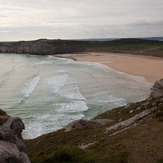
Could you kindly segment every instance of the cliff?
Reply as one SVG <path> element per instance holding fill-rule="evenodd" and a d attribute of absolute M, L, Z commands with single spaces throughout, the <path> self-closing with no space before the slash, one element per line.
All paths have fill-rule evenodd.
<path fill-rule="evenodd" d="M 23 141 L 23 139 L 21 135 L 22 130 L 24 129 L 24 125 L 21 119 L 19 118 L 15 118 L 11 117 L 4 112 L 4 111 L 0 109 L 0 163 L 30 163 L 30 162 L 27 155 L 26 154 L 26 147 Z"/>
<path fill-rule="evenodd" d="M 159 163 L 163 162 L 163 79 L 156 82 L 152 88 L 152 92 L 149 98 L 143 101 L 135 103 L 129 103 L 125 106 L 113 109 L 106 112 L 97 116 L 90 120 L 79 120 L 72 122 L 60 130 L 44 135 L 32 140 L 26 140 L 27 152 L 31 160 L 31 162 L 36 163 L 52 162 L 59 163 L 65 162 L 86 163 Z"/>
<path fill-rule="evenodd" d="M 8 53 L 25 54 L 42 55 L 58 54 L 67 53 L 76 53 L 85 51 L 84 45 L 86 44 L 85 42 L 77 41 L 56 40 L 39 39 L 41 40 L 31 41 L 23 41 L 7 43 L 1 43 L 0 46 L 0 53 Z"/>

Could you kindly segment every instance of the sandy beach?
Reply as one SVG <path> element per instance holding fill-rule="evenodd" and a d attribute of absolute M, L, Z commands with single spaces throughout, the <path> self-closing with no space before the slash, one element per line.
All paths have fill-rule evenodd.
<path fill-rule="evenodd" d="M 163 59 L 161 58 L 141 56 L 131 55 L 127 54 L 113 53 L 103 53 L 99 52 L 95 53 L 96 52 L 89 52 L 91 53 L 75 54 L 66 54 L 54 55 L 57 57 L 71 58 L 77 61 L 82 61 L 87 62 L 85 61 L 92 62 L 96 62 L 104 64 L 115 70 L 129 74 L 129 75 L 140 76 L 144 77 L 148 82 L 152 82 L 153 83 L 157 80 L 161 80 L 159 79 L 163 78 Z"/>

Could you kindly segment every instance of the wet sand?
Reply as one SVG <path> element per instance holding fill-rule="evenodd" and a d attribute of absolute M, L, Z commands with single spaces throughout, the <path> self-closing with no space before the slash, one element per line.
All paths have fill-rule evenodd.
<path fill-rule="evenodd" d="M 157 80 L 161 80 L 159 79 L 163 78 L 163 58 L 141 56 L 125 54 L 115 53 L 104 53 L 96 52 L 98 53 L 92 52 L 88 53 L 78 54 L 66 54 L 54 55 L 58 57 L 71 58 L 77 61 L 92 62 L 96 62 L 104 64 L 115 70 L 129 74 L 129 75 L 140 76 L 144 77 L 148 82 L 152 82 L 153 83 Z"/>

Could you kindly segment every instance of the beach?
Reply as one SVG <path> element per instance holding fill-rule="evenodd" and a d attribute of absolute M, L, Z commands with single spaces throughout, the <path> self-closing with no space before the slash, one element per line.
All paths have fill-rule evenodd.
<path fill-rule="evenodd" d="M 73 59 L 77 61 L 90 62 L 97 62 L 108 66 L 113 69 L 117 71 L 123 72 L 127 74 L 137 76 L 141 76 L 145 78 L 148 82 L 154 83 L 155 81 L 160 79 L 163 78 L 163 59 L 158 57 L 154 57 L 142 56 L 126 54 L 115 53 L 89 52 L 90 53 L 74 54 L 63 54 L 55 55 L 56 57 L 60 57 L 69 58 Z"/>

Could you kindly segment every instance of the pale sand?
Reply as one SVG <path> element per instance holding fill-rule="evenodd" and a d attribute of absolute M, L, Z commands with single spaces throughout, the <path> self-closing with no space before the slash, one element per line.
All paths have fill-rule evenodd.
<path fill-rule="evenodd" d="M 83 61 L 96 62 L 104 64 L 115 70 L 126 73 L 132 75 L 136 76 L 140 76 L 145 77 L 146 80 L 153 83 L 157 80 L 161 80 L 159 79 L 163 78 L 163 59 L 161 58 L 151 57 L 139 56 L 126 54 L 112 53 L 104 53 L 96 52 L 98 53 L 90 52 L 92 53 L 74 54 L 66 54 L 56 55 L 54 56 L 68 58 L 72 58 L 78 61 Z"/>

